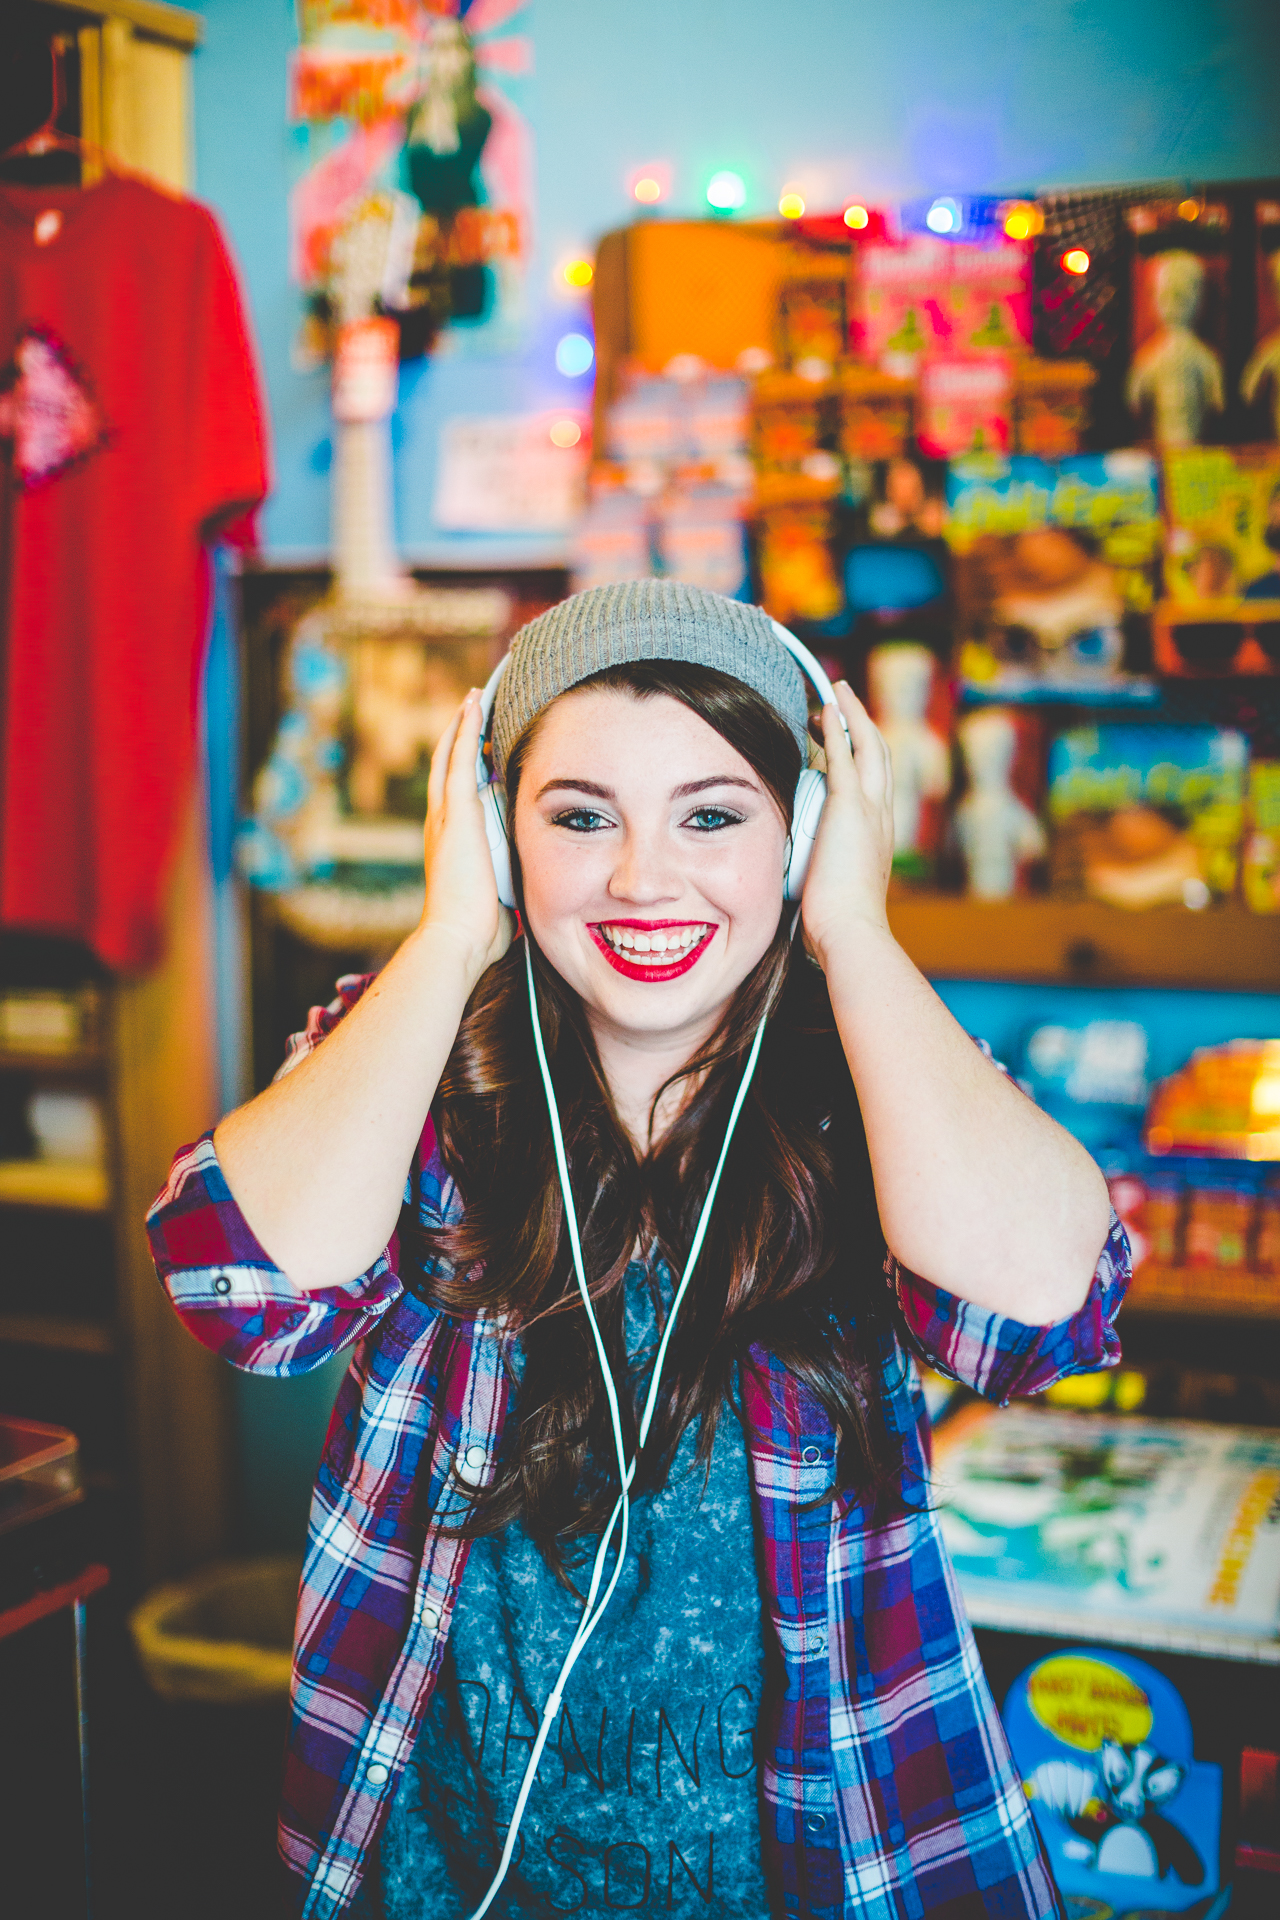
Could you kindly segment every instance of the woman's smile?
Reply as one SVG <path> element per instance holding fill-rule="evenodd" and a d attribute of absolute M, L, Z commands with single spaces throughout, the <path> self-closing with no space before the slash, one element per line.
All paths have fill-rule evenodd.
<path fill-rule="evenodd" d="M 629 919 L 590 924 L 588 930 L 610 965 L 627 978 L 654 981 L 668 980 L 689 972 L 707 950 L 716 931 L 715 925 L 707 922 L 647 921 Z"/>

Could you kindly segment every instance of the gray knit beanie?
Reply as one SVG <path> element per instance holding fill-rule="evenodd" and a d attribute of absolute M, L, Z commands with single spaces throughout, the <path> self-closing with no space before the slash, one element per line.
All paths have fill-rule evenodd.
<path fill-rule="evenodd" d="M 665 579 L 646 579 L 590 588 L 552 607 L 519 630 L 495 696 L 492 731 L 495 772 L 504 781 L 509 752 L 530 722 L 557 697 L 589 677 L 614 665 L 651 660 L 679 661 L 714 668 L 747 684 L 771 705 L 790 728 L 806 760 L 808 745 L 806 685 L 800 669 L 774 632 L 770 618 L 762 610 L 697 587 Z"/>

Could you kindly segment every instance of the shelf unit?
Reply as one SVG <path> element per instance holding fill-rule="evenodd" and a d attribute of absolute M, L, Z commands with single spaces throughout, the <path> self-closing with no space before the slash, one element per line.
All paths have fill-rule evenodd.
<path fill-rule="evenodd" d="M 193 807 L 184 829 L 168 905 L 166 958 L 152 974 L 126 979 L 95 978 L 100 1018 L 88 1044 L 66 1053 L 0 1046 L 0 1085 L 18 1108 L 33 1082 L 82 1087 L 103 1107 L 106 1169 L 86 1169 L 33 1160 L 0 1161 L 0 1391 L 16 1411 L 71 1427 L 83 1440 L 88 1484 L 118 1487 L 99 1547 L 126 1593 L 181 1574 L 227 1550 L 230 1536 L 230 1415 L 228 1370 L 183 1330 L 157 1282 L 144 1229 L 145 1212 L 163 1183 L 174 1148 L 198 1136 L 218 1115 L 212 980 L 211 894 L 199 814 Z M 70 991 L 93 963 L 82 951 L 7 935 L 0 942 L 0 978 L 4 988 L 49 987 L 47 966 L 56 957 L 59 985 Z"/>

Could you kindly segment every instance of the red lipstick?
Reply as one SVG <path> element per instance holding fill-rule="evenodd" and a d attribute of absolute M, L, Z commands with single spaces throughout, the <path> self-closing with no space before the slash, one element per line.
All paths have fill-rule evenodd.
<path fill-rule="evenodd" d="M 640 964 L 632 961 L 612 946 L 596 924 L 589 924 L 589 931 L 596 945 L 614 969 L 626 978 L 647 981 L 669 981 L 689 971 L 705 951 L 716 930 L 715 926 L 707 926 L 700 940 L 669 964 Z M 670 920 L 654 922 L 618 919 L 607 922 L 610 926 L 631 928 L 644 933 L 659 932 L 671 927 L 688 927 L 691 922 Z"/>

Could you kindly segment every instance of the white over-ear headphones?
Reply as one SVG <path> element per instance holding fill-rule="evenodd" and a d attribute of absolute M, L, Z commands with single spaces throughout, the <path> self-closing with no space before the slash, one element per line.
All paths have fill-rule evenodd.
<path fill-rule="evenodd" d="M 476 778 L 500 903 L 511 909 L 516 906 L 507 829 L 505 788 L 492 777 L 484 761 L 483 748 L 497 689 L 510 656 L 506 656 L 497 666 L 483 689 L 481 700 L 482 725 L 476 765 Z M 794 797 L 790 837 L 790 850 L 784 883 L 784 898 L 791 902 L 800 900 L 826 796 L 826 778 L 819 769 L 807 766 L 800 773 Z M 776 620 L 771 622 L 774 632 L 817 691 L 823 703 L 839 706 L 830 680 L 812 653 Z"/>

